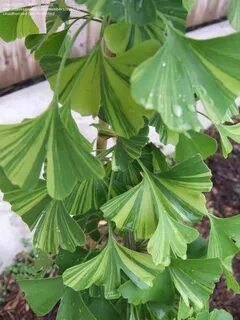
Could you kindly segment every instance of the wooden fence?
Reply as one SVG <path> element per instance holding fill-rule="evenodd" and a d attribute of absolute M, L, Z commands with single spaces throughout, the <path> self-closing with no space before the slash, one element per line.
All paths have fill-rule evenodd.
<path fill-rule="evenodd" d="M 18 82 L 35 77 L 41 74 L 40 68 L 29 51 L 25 49 L 24 45 L 22 40 L 18 40 L 12 43 L 7 44 L 0 40 L 0 88 L 4 88 Z M 229 0 L 198 0 L 197 4 L 188 18 L 188 26 L 194 26 L 210 21 L 218 19 L 226 15 Z M 97 35 L 96 23 L 93 23 L 87 27 L 76 42 L 76 45 L 73 50 L 73 55 L 85 54 L 95 42 Z M 22 7 L 31 4 L 39 4 L 48 1 L 36 0 L 4 0 L 0 2 L 0 12 L 17 6 Z M 41 31 L 44 32 L 44 21 L 45 17 L 44 12 L 38 12 L 38 14 L 34 17 Z M 74 0 L 67 0 L 67 3 L 76 5 Z"/>

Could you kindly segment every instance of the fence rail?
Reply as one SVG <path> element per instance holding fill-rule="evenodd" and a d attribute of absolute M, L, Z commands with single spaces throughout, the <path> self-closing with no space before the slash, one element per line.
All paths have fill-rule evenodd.
<path fill-rule="evenodd" d="M 28 50 L 26 50 L 22 40 L 18 40 L 12 43 L 7 44 L 0 40 L 0 89 L 27 79 L 33 78 L 41 74 L 41 70 Z M 229 0 L 198 0 L 197 4 L 188 18 L 188 26 L 195 26 L 210 21 L 218 19 L 226 15 Z M 91 47 L 95 41 L 97 35 L 96 30 L 96 24 L 93 23 L 84 29 L 85 30 L 76 42 L 76 44 L 73 50 L 73 55 L 85 54 Z M 14 7 L 18 6 L 19 7 L 25 6 L 30 4 L 41 4 L 42 0 L 5 0 L 0 2 L 0 12 Z M 44 14 L 34 17 L 41 31 L 44 32 Z M 72 0 L 67 0 L 67 3 L 72 4 L 77 4 Z"/>

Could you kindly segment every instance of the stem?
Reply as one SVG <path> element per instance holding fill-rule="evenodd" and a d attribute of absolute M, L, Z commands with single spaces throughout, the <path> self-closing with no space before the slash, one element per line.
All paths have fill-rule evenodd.
<path fill-rule="evenodd" d="M 114 171 L 111 172 L 110 180 L 108 190 L 107 202 L 108 201 L 111 199 L 111 194 L 112 188 L 114 177 Z"/>
<path fill-rule="evenodd" d="M 57 76 L 56 82 L 54 95 L 53 100 L 53 102 L 58 103 L 60 86 L 61 80 L 63 73 L 64 68 L 68 57 L 71 51 L 73 45 L 77 38 L 80 33 L 84 28 L 90 21 L 90 19 L 86 21 L 79 27 L 79 28 L 74 35 L 71 40 L 68 44 L 66 48 L 66 50 L 62 58 Z"/>
<path fill-rule="evenodd" d="M 99 135 L 98 133 L 97 143 L 97 147 L 96 145 L 97 152 L 96 155 L 99 156 L 100 152 L 101 154 L 103 150 L 106 150 L 107 146 L 107 138 Z M 99 125 L 105 128 L 108 128 L 108 124 L 102 120 L 100 118 L 99 121 Z"/>

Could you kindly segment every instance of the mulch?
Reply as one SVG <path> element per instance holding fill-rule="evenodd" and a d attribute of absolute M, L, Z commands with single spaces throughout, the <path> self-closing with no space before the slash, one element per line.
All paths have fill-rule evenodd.
<path fill-rule="evenodd" d="M 223 158 L 219 149 L 216 154 L 207 160 L 207 163 L 211 170 L 213 175 L 213 188 L 211 192 L 206 195 L 208 207 L 216 216 L 223 217 L 229 217 L 240 213 L 240 145 L 233 143 L 233 151 L 227 160 Z M 7 297 L 4 303 L 0 304 L 0 320 L 52 320 L 56 319 L 56 310 L 53 311 L 48 315 L 44 317 L 36 317 L 29 307 L 25 300 L 23 295 L 19 289 L 11 274 L 9 274 L 0 276 L 0 295 L 1 293 L 1 284 L 7 285 L 8 289 Z M 233 315 L 234 320 L 240 320 L 240 295 L 239 295 L 227 290 L 225 279 L 222 277 L 221 281 L 217 284 L 210 303 L 211 308 L 223 308 Z M 234 275 L 240 284 L 240 254 L 234 258 L 233 265 Z M 207 219 L 204 219 L 198 227 L 198 229 L 203 236 L 207 238 L 209 234 L 209 223 Z M 208 133 L 219 141 L 218 133 L 212 128 L 209 128 Z"/>

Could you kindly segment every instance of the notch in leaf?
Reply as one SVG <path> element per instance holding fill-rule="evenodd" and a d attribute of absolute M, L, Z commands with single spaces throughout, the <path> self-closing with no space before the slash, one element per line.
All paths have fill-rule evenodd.
<path fill-rule="evenodd" d="M 137 285 L 140 289 L 147 288 L 153 284 L 153 281 L 158 273 L 163 270 L 161 266 L 154 266 L 151 257 L 148 255 L 133 251 L 124 247 L 115 241 L 111 233 L 108 242 L 103 250 L 95 257 L 90 260 L 66 270 L 63 275 L 64 284 L 70 287 L 76 291 L 80 291 L 89 288 L 93 285 L 104 286 L 105 298 L 108 299 L 116 299 L 120 297 L 120 293 L 118 290 L 121 284 L 121 271 Z"/>
<path fill-rule="evenodd" d="M 215 284 L 219 279 L 221 275 L 222 271 L 221 264 L 219 259 L 204 259 L 188 260 L 184 261 L 179 259 L 173 259 L 171 266 L 169 267 L 169 271 L 176 288 L 179 292 L 184 302 L 188 307 L 191 301 L 196 308 L 201 310 L 204 306 L 210 295 L 212 294 Z"/>

